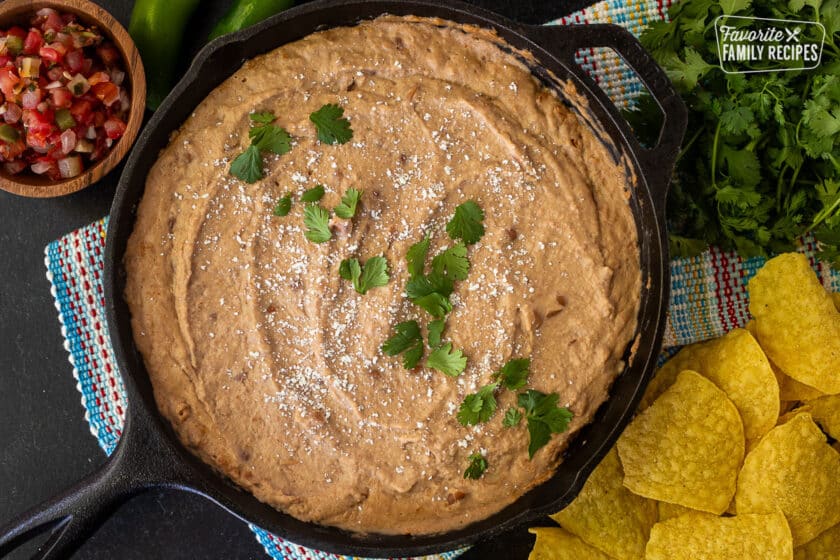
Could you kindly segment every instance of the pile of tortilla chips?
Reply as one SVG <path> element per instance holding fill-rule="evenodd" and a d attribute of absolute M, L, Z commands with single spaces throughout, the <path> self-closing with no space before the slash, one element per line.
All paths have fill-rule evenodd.
<path fill-rule="evenodd" d="M 567 508 L 551 516 L 561 527 L 532 528 L 537 537 L 530 559 L 667 560 L 840 560 L 840 420 L 840 296 L 825 292 L 804 255 L 793 253 L 770 259 L 749 283 L 751 322 L 743 329 L 736 329 L 719 338 L 685 347 L 655 373 L 634 419 L 588 480 L 579 495 Z"/>

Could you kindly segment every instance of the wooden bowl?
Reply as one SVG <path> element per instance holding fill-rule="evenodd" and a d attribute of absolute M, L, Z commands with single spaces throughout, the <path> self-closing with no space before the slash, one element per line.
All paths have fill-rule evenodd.
<path fill-rule="evenodd" d="M 143 120 L 146 95 L 146 84 L 143 66 L 138 50 L 125 28 L 109 13 L 99 6 L 87 0 L 42 1 L 38 0 L 2 0 L 0 4 L 0 27 L 7 28 L 14 24 L 26 23 L 29 17 L 42 8 L 52 8 L 62 13 L 72 13 L 77 15 L 84 24 L 95 24 L 103 35 L 111 39 L 121 54 L 125 67 L 127 86 L 131 104 L 124 134 L 111 148 L 105 157 L 75 177 L 56 181 L 24 171 L 12 177 L 0 168 L 0 189 L 22 196 L 43 198 L 61 196 L 78 191 L 99 180 L 117 165 L 127 153 L 136 138 Z"/>

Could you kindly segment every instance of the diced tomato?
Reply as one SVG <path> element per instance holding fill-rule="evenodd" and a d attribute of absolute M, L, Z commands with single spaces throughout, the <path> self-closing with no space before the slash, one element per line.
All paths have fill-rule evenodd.
<path fill-rule="evenodd" d="M 46 18 L 42 26 L 43 30 L 48 30 L 60 31 L 65 25 L 65 24 L 59 13 L 53 10 L 49 10 L 49 12 L 46 16 Z"/>
<path fill-rule="evenodd" d="M 99 128 L 103 126 L 106 120 L 106 117 L 102 111 L 96 111 L 93 116 L 93 123 L 95 127 Z"/>
<path fill-rule="evenodd" d="M 93 86 L 92 90 L 98 99 L 104 103 L 105 105 L 110 107 L 113 103 L 119 100 L 119 88 L 112 83 L 108 82 L 101 82 Z"/>
<path fill-rule="evenodd" d="M 84 63 L 84 54 L 82 50 L 72 50 L 67 53 L 65 58 L 65 62 L 69 71 L 75 74 L 79 72 L 83 69 Z"/>
<path fill-rule="evenodd" d="M 77 124 L 89 125 L 93 121 L 92 105 L 89 101 L 82 99 L 74 102 L 70 108 L 70 112 Z"/>
<path fill-rule="evenodd" d="M 51 47 L 41 47 L 39 50 L 39 54 L 43 60 L 52 63 L 57 63 L 61 60 L 61 56 L 55 48 Z"/>
<path fill-rule="evenodd" d="M 113 139 L 117 139 L 121 137 L 124 133 L 126 129 L 126 123 L 115 117 L 111 117 L 106 120 L 103 126 L 105 131 L 108 138 Z"/>
<path fill-rule="evenodd" d="M 14 36 L 22 38 L 20 39 L 25 39 L 27 32 L 22 28 L 18 26 L 14 26 L 7 31 L 7 36 Z"/>
<path fill-rule="evenodd" d="M 33 27 L 28 33 L 24 41 L 23 53 L 31 55 L 38 54 L 40 49 L 44 43 L 41 33 Z"/>
<path fill-rule="evenodd" d="M 73 95 L 67 88 L 62 87 L 49 90 L 49 91 L 53 105 L 57 108 L 70 108 L 73 102 Z"/>
<path fill-rule="evenodd" d="M 8 174 L 13 175 L 18 174 L 26 168 L 26 163 L 20 159 L 16 161 L 10 162 L 4 164 L 4 169 Z"/>
<path fill-rule="evenodd" d="M 15 86 L 20 83 L 20 79 L 17 74 L 16 70 L 13 68 L 2 68 L 0 71 L 0 90 L 7 99 L 15 99 L 16 95 L 14 91 Z"/>
<path fill-rule="evenodd" d="M 0 140 L 0 159 L 9 162 L 19 157 L 26 150 L 26 145 L 23 139 L 23 134 L 16 142 L 8 143 Z"/>
<path fill-rule="evenodd" d="M 0 55 L 0 68 L 4 67 L 12 62 L 12 58 L 10 56 L 4 55 Z"/>
<path fill-rule="evenodd" d="M 107 73 L 100 71 L 93 73 L 89 78 L 88 76 L 88 81 L 91 86 L 94 86 L 102 82 L 110 82 L 110 77 Z"/>
<path fill-rule="evenodd" d="M 97 54 L 104 64 L 109 67 L 117 63 L 122 58 L 113 43 L 105 42 L 96 48 Z"/>

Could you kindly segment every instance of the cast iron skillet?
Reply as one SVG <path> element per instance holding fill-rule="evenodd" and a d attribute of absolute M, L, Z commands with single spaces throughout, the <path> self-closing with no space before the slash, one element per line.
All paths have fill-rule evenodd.
<path fill-rule="evenodd" d="M 35 555 L 39 558 L 66 558 L 121 503 L 140 491 L 155 487 L 168 487 L 200 494 L 239 517 L 302 545 L 337 553 L 382 557 L 401 557 L 445 551 L 474 543 L 561 509 L 570 502 L 631 417 L 649 379 L 660 346 L 669 291 L 669 276 L 664 210 L 667 187 L 686 124 L 686 110 L 665 75 L 630 34 L 618 27 L 607 25 L 548 27 L 521 25 L 475 6 L 446 0 L 322 0 L 294 8 L 252 28 L 214 41 L 199 53 L 192 66 L 143 131 L 124 169 L 112 208 L 106 246 L 104 283 L 109 331 L 129 400 L 124 432 L 115 451 L 101 469 L 65 493 L 30 511 L 0 530 L 0 557 L 44 530 L 52 533 Z M 628 366 L 614 383 L 609 400 L 600 407 L 593 422 L 578 433 L 555 475 L 498 513 L 469 526 L 443 534 L 408 536 L 358 534 L 300 521 L 262 503 L 216 473 L 182 447 L 168 424 L 157 412 L 148 375 L 133 342 L 129 312 L 122 296 L 126 279 L 122 260 L 145 184 L 146 173 L 168 142 L 169 134 L 180 126 L 199 102 L 249 58 L 322 29 L 353 24 L 385 13 L 437 17 L 493 29 L 514 47 L 532 52 L 537 60 L 532 71 L 550 87 L 559 80 L 571 80 L 590 103 L 590 114 L 606 133 L 604 141 L 626 153 L 638 180 L 629 201 L 638 229 L 643 285 L 635 351 Z M 638 73 L 664 113 L 665 122 L 655 147 L 644 149 L 604 93 L 573 60 L 578 48 L 610 46 Z"/>

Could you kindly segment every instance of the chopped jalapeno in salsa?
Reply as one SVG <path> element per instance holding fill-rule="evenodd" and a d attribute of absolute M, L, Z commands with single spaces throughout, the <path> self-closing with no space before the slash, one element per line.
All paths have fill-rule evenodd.
<path fill-rule="evenodd" d="M 82 24 L 74 14 L 62 14 L 47 7 L 36 12 L 29 22 L 29 29 L 17 26 L 0 31 L 0 161 L 6 173 L 17 174 L 27 170 L 56 180 L 79 175 L 85 168 L 102 159 L 125 131 L 130 102 L 125 84 L 126 76 L 119 51 L 96 27 Z"/>

